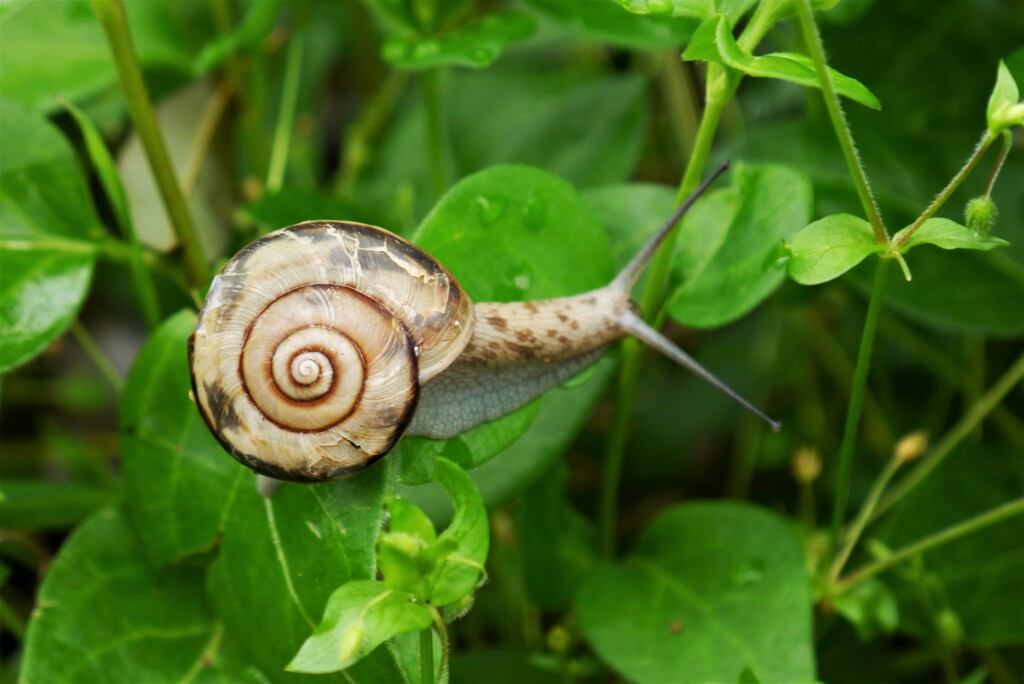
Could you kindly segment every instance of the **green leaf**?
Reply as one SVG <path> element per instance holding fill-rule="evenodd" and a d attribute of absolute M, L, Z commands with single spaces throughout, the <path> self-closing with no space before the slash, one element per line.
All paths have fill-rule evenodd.
<path fill-rule="evenodd" d="M 684 219 L 679 240 L 681 247 L 674 264 L 674 272 L 681 281 L 670 294 L 667 306 L 671 316 L 680 323 L 693 327 L 714 327 L 730 322 L 747 313 L 769 296 L 785 279 L 782 242 L 792 238 L 811 217 L 812 191 L 810 183 L 802 174 L 787 167 L 770 165 L 756 166 L 737 165 L 732 171 L 733 188 L 708 196 L 706 206 Z"/>
<path fill-rule="evenodd" d="M 428 552 L 437 540 L 437 534 L 431 521 L 417 506 L 401 498 L 393 497 L 388 500 L 388 530 L 381 533 L 377 546 L 377 567 L 386 585 L 421 598 L 427 596 L 425 581 L 435 565 L 435 559 Z"/>
<path fill-rule="evenodd" d="M 252 481 L 251 473 L 224 450 L 212 435 L 189 396 L 191 387 L 187 355 L 187 341 L 195 326 L 195 314 L 184 310 L 170 318 L 157 329 L 140 351 L 128 376 L 121 403 L 120 427 L 127 503 L 134 517 L 147 532 L 143 543 L 156 563 L 163 565 L 209 548 L 216 541 L 223 518 L 238 487 Z"/>
<path fill-rule="evenodd" d="M 898 626 L 899 614 L 896 597 L 886 584 L 877 579 L 872 579 L 858 585 L 848 592 L 837 597 L 832 601 L 836 611 L 842 615 L 852 624 L 863 641 L 869 641 L 876 637 L 893 633 Z"/>
<path fill-rule="evenodd" d="M 812 60 L 806 56 L 792 53 L 776 53 L 760 56 L 755 56 L 742 50 L 732 35 L 730 23 L 724 16 L 714 16 L 704 21 L 695 33 L 683 54 L 685 60 L 704 60 L 719 63 L 750 76 L 785 80 L 809 87 L 820 88 L 820 83 Z M 833 83 L 837 93 L 874 109 L 880 109 L 880 102 L 863 84 L 830 68 Z"/>
<path fill-rule="evenodd" d="M 622 47 L 643 50 L 672 49 L 687 43 L 698 23 L 693 18 L 659 15 L 625 13 L 612 2 L 587 0 L 526 0 L 526 5 L 562 25 L 568 30 L 596 41 Z"/>
<path fill-rule="evenodd" d="M 621 6 L 630 12 L 638 14 L 665 15 L 700 18 L 706 19 L 717 14 L 724 14 L 734 21 L 740 18 L 751 6 L 755 4 L 756 0 L 616 0 Z"/>
<path fill-rule="evenodd" d="M 1020 539 L 1024 538 L 1024 518 L 1017 516 L 976 532 L 923 554 L 920 561 L 927 583 L 913 576 L 902 580 L 900 570 L 885 576 L 899 597 L 900 629 L 931 639 L 935 628 L 933 611 L 922 609 L 922 592 L 928 592 L 937 612 L 945 608 L 952 610 L 960 620 L 964 644 L 980 647 L 998 647 L 1021 643 L 1024 638 L 1024 615 L 1017 600 L 1024 571 L 1024 556 L 1021 552 Z M 880 537 L 889 548 L 897 549 L 1018 497 L 1024 489 L 1024 454 L 1018 449 L 976 443 L 959 447 L 888 516 Z"/>
<path fill-rule="evenodd" d="M 127 199 L 116 165 L 102 136 L 90 118 L 80 109 L 70 102 L 65 101 L 64 105 L 72 115 L 81 132 L 93 167 L 115 214 L 117 225 L 124 229 L 130 226 L 130 217 Z"/>
<path fill-rule="evenodd" d="M 58 95 L 77 103 L 114 86 L 117 81 L 116 67 L 101 27 L 87 2 L 76 0 L 30 0 L 6 5 L 18 5 L 0 16 L 0 32 L 5 37 L 0 43 L 0 92 L 26 106 L 42 111 L 58 109 Z M 124 3 L 133 44 L 143 68 L 185 75 L 191 73 L 192 57 L 213 33 L 210 11 L 204 4 L 163 0 Z"/>
<path fill-rule="evenodd" d="M 428 628 L 433 623 L 430 610 L 416 601 L 412 595 L 397 591 L 381 583 L 373 581 L 354 581 L 339 587 L 331 596 L 324 611 L 323 619 L 312 635 L 303 644 L 286 669 L 293 672 L 320 673 L 334 672 L 347 668 L 370 653 L 382 643 L 398 634 Z"/>
<path fill-rule="evenodd" d="M 761 682 L 814 680 L 811 591 L 802 545 L 787 522 L 765 510 L 741 503 L 694 503 L 674 508 L 661 516 L 641 535 L 633 554 L 620 564 L 599 566 L 580 589 L 574 605 L 579 626 L 588 643 L 624 678 L 639 682 L 736 682 L 747 669 Z"/>
<path fill-rule="evenodd" d="M 0 374 L 22 364 L 41 352 L 61 334 L 73 321 L 87 293 L 96 255 L 95 241 L 103 237 L 103 230 L 95 214 L 84 178 L 73 151 L 58 130 L 41 117 L 10 101 L 0 100 L 0 206 L 0 336 Z"/>
<path fill-rule="evenodd" d="M 434 38 L 425 38 L 406 36 L 395 36 L 388 39 L 383 46 L 382 56 L 385 61 L 399 68 L 408 69 L 424 69 L 446 66 L 486 67 L 499 57 L 508 46 L 531 35 L 536 27 L 536 22 L 528 15 L 516 12 L 497 12 L 472 21 Z"/>
<path fill-rule="evenodd" d="M 109 508 L 100 512 L 81 525 L 63 545 L 39 592 L 36 611 L 30 623 L 19 675 L 26 682 L 96 682 L 185 681 L 218 642 L 220 630 L 208 608 L 202 590 L 202 569 L 187 564 L 157 571 L 147 563 L 138 537 L 120 508 Z M 221 673 L 232 680 L 232 673 Z"/>
<path fill-rule="evenodd" d="M 589 206 L 567 182 L 549 173 L 524 166 L 498 166 L 465 178 L 445 194 L 418 229 L 415 241 L 447 267 L 474 301 L 520 301 L 582 292 L 604 285 L 612 276 L 611 258 L 607 240 Z M 468 469 L 481 464 L 512 444 L 528 427 L 537 411 L 536 401 L 516 412 L 478 427 L 448 442 L 421 439 L 401 441 L 396 451 L 401 454 L 401 480 L 408 484 L 423 483 L 429 476 L 433 457 L 441 454 Z"/>
<path fill-rule="evenodd" d="M 795 237 L 789 247 L 791 254 L 788 266 L 789 277 L 801 284 L 812 285 L 833 280 L 852 268 L 871 254 L 885 252 L 885 246 L 878 243 L 869 223 L 864 219 L 848 214 L 835 214 L 809 224 Z"/>
<path fill-rule="evenodd" d="M 1024 102 L 1021 102 L 1018 86 L 1006 64 L 1001 60 L 999 64 L 996 83 L 990 96 L 986 111 L 988 130 L 993 136 L 1012 126 L 1024 126 Z"/>
<path fill-rule="evenodd" d="M 388 478 L 386 464 L 378 465 L 347 481 L 310 485 L 284 485 L 269 498 L 257 493 L 253 474 L 247 472 L 224 514 L 219 557 L 210 568 L 207 579 L 208 596 L 229 633 L 242 645 L 246 658 L 268 672 L 277 673 L 289 663 L 315 628 L 333 591 L 347 582 L 372 579 L 374 546 L 383 521 L 383 498 Z M 403 680 L 392 650 L 381 649 L 356 664 L 346 675 L 354 682 Z"/>
<path fill-rule="evenodd" d="M 592 525 L 570 505 L 565 492 L 567 469 L 561 461 L 551 470 L 544 474 L 524 496 L 515 516 L 516 536 L 521 556 L 523 577 L 529 597 L 543 610 L 559 610 L 568 606 L 586 574 L 597 562 L 596 534 Z"/>
<path fill-rule="evenodd" d="M 925 221 L 903 246 L 900 251 L 905 253 L 914 246 L 925 244 L 931 244 L 947 250 L 960 249 L 968 249 L 984 251 L 1003 246 L 1008 246 L 1010 242 L 994 237 L 976 238 L 966 227 L 954 221 L 943 218 L 932 218 Z M 892 238 L 897 240 L 909 226 Z"/>
<path fill-rule="evenodd" d="M 439 553 L 437 565 L 427 581 L 427 599 L 435 606 L 448 606 L 471 594 L 480 585 L 486 574 L 484 568 L 489 546 L 489 529 L 486 510 L 481 497 L 469 476 L 456 464 L 440 457 L 436 463 L 434 473 L 435 481 L 442 485 L 453 499 L 454 518 L 434 544 Z"/>
<path fill-rule="evenodd" d="M 0 484 L 0 527 L 7 529 L 56 529 L 72 527 L 101 507 L 111 502 L 117 494 L 112 489 L 76 484 L 29 480 L 4 479 Z"/>

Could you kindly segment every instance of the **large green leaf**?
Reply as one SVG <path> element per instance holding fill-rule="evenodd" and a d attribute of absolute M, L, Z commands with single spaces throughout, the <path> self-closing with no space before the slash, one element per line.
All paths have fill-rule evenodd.
<path fill-rule="evenodd" d="M 466 178 L 446 194 L 422 223 L 416 235 L 416 242 L 447 267 L 474 301 L 519 301 L 579 293 L 604 285 L 613 275 L 607 239 L 589 206 L 567 182 L 549 173 L 525 166 L 498 166 Z M 477 428 L 446 443 L 429 440 L 407 440 L 400 444 L 403 482 L 414 484 L 429 480 L 431 458 L 441 454 L 466 468 L 476 467 L 510 445 L 528 426 L 538 408 L 535 401 L 517 412 Z"/>
<path fill-rule="evenodd" d="M 580 630 L 597 653 L 627 679 L 640 682 L 736 682 L 749 675 L 762 682 L 797 682 L 814 680 L 810 583 L 800 541 L 787 523 L 775 515 L 750 505 L 729 503 L 694 503 L 674 508 L 660 517 L 642 534 L 633 553 L 620 564 L 599 566 L 582 586 L 574 602 Z"/>
<path fill-rule="evenodd" d="M 95 242 L 104 235 L 91 203 L 84 177 L 71 148 L 59 131 L 40 116 L 10 101 L 0 101 L 0 213 L 0 339 L 0 373 L 26 362 L 44 349 L 65 330 L 75 317 L 87 293 L 96 254 Z"/>
<path fill-rule="evenodd" d="M 212 602 L 229 632 L 243 645 L 246 657 L 276 678 L 318 625 L 331 592 L 346 582 L 373 578 L 373 549 L 383 518 L 383 500 L 388 478 L 387 468 L 382 464 L 346 481 L 312 485 L 285 485 L 268 498 L 256 492 L 255 477 L 248 474 L 238 488 L 224 516 L 220 555 L 208 573 L 207 587 Z M 402 680 L 392 648 L 378 649 L 344 673 L 356 682 Z"/>
<path fill-rule="evenodd" d="M 733 187 L 721 194 L 710 194 L 703 206 L 684 218 L 679 239 L 681 246 L 674 268 L 681 281 L 672 292 L 668 301 L 669 314 L 678 322 L 693 327 L 714 327 L 730 322 L 750 311 L 771 294 L 784 280 L 782 241 L 792 238 L 807 222 L 811 216 L 812 192 L 810 183 L 802 174 L 787 167 L 770 165 L 756 166 L 739 165 L 732 171 Z"/>
<path fill-rule="evenodd" d="M 104 32 L 88 4 L 80 0 L 15 0 L 6 4 L 0 14 L 0 92 L 28 106 L 46 111 L 57 108 L 59 95 L 75 102 L 116 84 L 117 73 Z M 207 7 L 201 3 L 165 0 L 125 3 L 128 21 L 136 51 L 143 66 L 187 74 L 191 69 L 192 56 L 213 33 L 211 15 Z"/>
<path fill-rule="evenodd" d="M 216 540 L 222 520 L 238 486 L 251 480 L 251 473 L 228 454 L 213 437 L 190 398 L 190 383 L 187 356 L 187 340 L 195 325 L 195 314 L 183 310 L 169 319 L 151 336 L 138 355 L 128 376 L 121 404 L 120 428 L 123 454 L 123 466 L 129 507 L 134 517 L 147 532 L 143 541 L 152 558 L 160 565 L 208 549 Z"/>
<path fill-rule="evenodd" d="M 677 48 L 685 44 L 699 23 L 693 18 L 660 15 L 625 13 L 610 0 L 527 0 L 527 5 L 561 24 L 570 31 L 601 42 L 628 48 L 650 50 Z"/>
<path fill-rule="evenodd" d="M 140 540 L 119 507 L 102 510 L 78 528 L 63 546 L 39 593 L 36 612 L 29 627 L 21 673 L 23 682 L 127 682 L 184 680 L 216 661 L 216 647 L 222 631 L 208 607 L 202 589 L 202 570 L 188 565 L 157 571 L 146 562 Z M 238 671 L 220 673 L 230 679 L 240 676 Z"/>

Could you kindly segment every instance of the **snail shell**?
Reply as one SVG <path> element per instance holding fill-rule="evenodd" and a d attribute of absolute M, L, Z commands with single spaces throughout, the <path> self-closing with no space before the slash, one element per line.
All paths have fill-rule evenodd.
<path fill-rule="evenodd" d="M 194 394 L 205 422 L 233 457 L 264 474 L 293 481 L 317 481 L 341 477 L 369 466 L 392 448 L 413 416 L 421 385 L 452 363 L 469 343 L 474 326 L 473 305 L 446 269 L 421 250 L 385 230 L 363 224 L 321 221 L 300 224 L 261 237 L 238 253 L 214 279 L 188 347 Z"/>

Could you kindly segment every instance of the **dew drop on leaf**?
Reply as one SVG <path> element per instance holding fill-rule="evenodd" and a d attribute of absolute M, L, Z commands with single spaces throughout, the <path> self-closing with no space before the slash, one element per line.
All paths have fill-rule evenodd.
<path fill-rule="evenodd" d="M 503 199 L 495 197 L 488 197 L 481 195 L 476 199 L 479 206 L 479 217 L 482 223 L 486 225 L 493 223 L 501 217 L 505 210 L 507 202 Z"/>
<path fill-rule="evenodd" d="M 421 59 L 434 56 L 440 52 L 440 45 L 435 40 L 426 40 L 416 45 L 413 51 L 414 58 Z"/>
<path fill-rule="evenodd" d="M 535 199 L 530 199 L 524 206 L 522 212 L 522 218 L 524 226 L 530 230 L 537 231 L 543 227 L 545 222 L 547 211 L 546 205 Z"/>
<path fill-rule="evenodd" d="M 758 583 L 763 579 L 764 571 L 764 566 L 763 561 L 753 559 L 737 567 L 730 576 L 729 581 L 730 586 L 736 589 L 743 589 Z"/>

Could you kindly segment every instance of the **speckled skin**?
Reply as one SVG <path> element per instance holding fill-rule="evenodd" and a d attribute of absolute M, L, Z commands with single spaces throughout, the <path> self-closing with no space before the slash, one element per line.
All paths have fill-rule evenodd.
<path fill-rule="evenodd" d="M 446 439 L 518 409 L 546 391 L 562 383 L 599 358 L 607 346 L 626 335 L 618 321 L 632 305 L 625 295 L 610 288 L 562 298 L 512 303 L 476 303 L 476 327 L 470 342 L 452 365 L 421 388 L 420 403 L 406 434 Z"/>

